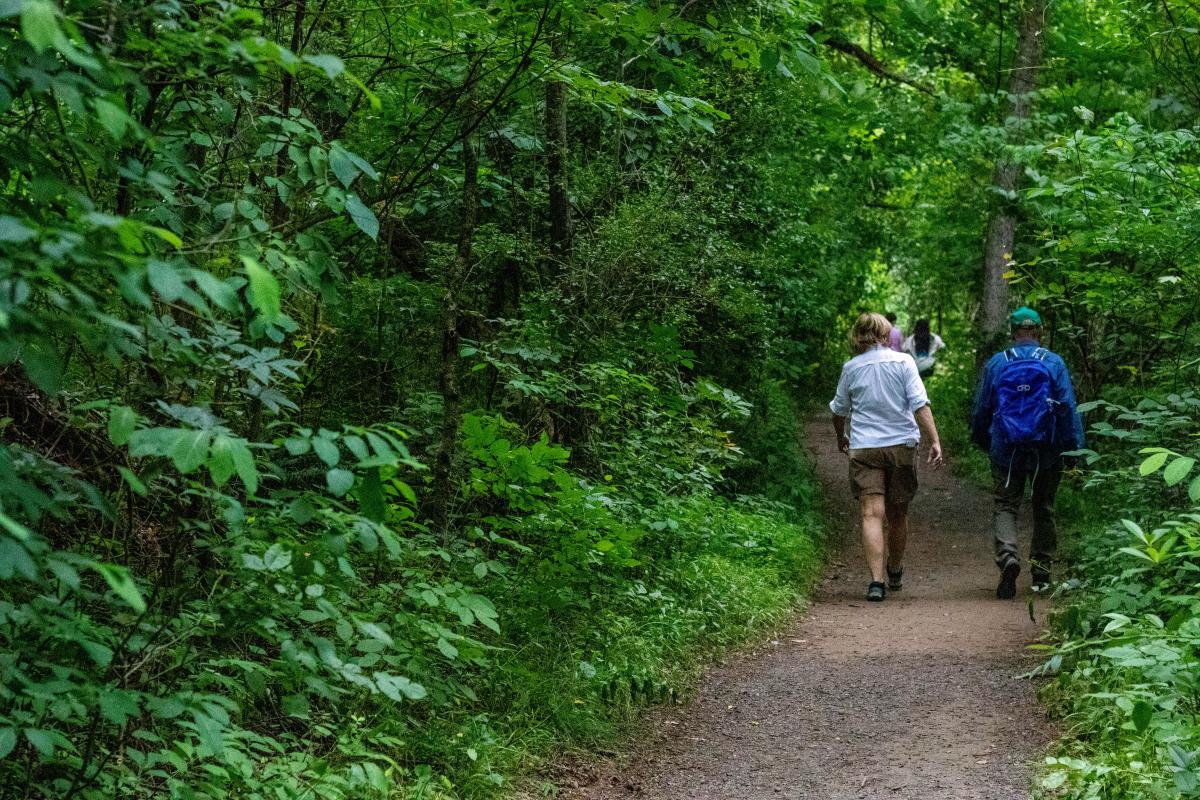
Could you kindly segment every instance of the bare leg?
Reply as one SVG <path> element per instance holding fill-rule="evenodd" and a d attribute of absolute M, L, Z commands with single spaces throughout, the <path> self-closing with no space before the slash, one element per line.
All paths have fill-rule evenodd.
<path fill-rule="evenodd" d="M 864 495 L 860 498 L 862 518 L 862 531 L 864 550 L 867 562 L 873 581 L 884 582 L 885 544 L 883 527 L 885 516 L 885 499 L 883 495 Z"/>
<path fill-rule="evenodd" d="M 886 514 L 888 526 L 887 543 L 887 568 L 893 572 L 898 571 L 902 568 L 908 533 L 907 512 L 908 508 L 907 504 L 899 505 L 900 504 L 886 507 Z"/>

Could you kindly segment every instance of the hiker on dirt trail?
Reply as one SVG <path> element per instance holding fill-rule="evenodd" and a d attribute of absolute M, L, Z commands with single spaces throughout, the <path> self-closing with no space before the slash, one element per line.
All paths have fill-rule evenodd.
<path fill-rule="evenodd" d="M 903 345 L 904 339 L 903 330 L 897 325 L 897 315 L 893 312 L 887 312 L 884 316 L 892 327 L 889 333 L 887 345 L 891 350 L 898 352 L 903 352 Z"/>
<path fill-rule="evenodd" d="M 993 534 L 995 559 L 1002 576 L 995 593 L 999 599 L 1014 598 L 1021 565 L 1017 540 L 1017 517 L 1027 481 L 1031 484 L 1034 525 L 1030 559 L 1033 590 L 1038 592 L 1049 586 L 1051 564 L 1056 550 L 1055 497 L 1061 479 L 1065 452 L 1081 449 L 1084 445 L 1082 421 L 1078 413 L 1070 375 L 1061 357 L 1041 346 L 1042 322 L 1038 312 L 1023 306 L 1010 316 L 1013 345 L 995 355 L 987 362 L 977 391 L 970 423 L 972 441 L 989 453 L 994 484 Z"/>
<path fill-rule="evenodd" d="M 923 380 L 933 374 L 936 365 L 935 354 L 940 350 L 946 348 L 943 340 L 936 334 L 931 333 L 929 319 L 919 319 L 914 325 L 914 333 L 905 340 L 902 349 L 912 356 L 917 366 L 919 374 Z"/>
<path fill-rule="evenodd" d="M 902 587 L 903 559 L 907 538 L 907 511 L 917 489 L 916 453 L 922 434 L 930 444 L 928 463 L 938 469 L 943 461 L 939 437 L 926 392 L 912 358 L 889 349 L 889 335 L 893 328 L 885 317 L 876 313 L 863 313 L 850 330 L 850 345 L 856 355 L 844 364 L 834 398 L 830 404 L 839 450 L 849 456 L 849 475 L 853 495 L 860 503 L 864 549 L 871 577 L 866 597 L 868 601 L 883 601 L 889 588 L 895 591 Z M 888 527 L 886 541 L 884 534 L 885 519 Z"/>

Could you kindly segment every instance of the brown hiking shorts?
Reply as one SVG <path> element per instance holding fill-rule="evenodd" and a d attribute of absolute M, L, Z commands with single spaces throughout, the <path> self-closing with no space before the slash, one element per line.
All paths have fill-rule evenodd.
<path fill-rule="evenodd" d="M 917 447 L 902 444 L 878 448 L 850 449 L 849 474 L 853 495 L 857 499 L 864 495 L 883 495 L 887 506 L 908 505 L 915 497 L 918 486 L 915 464 Z"/>

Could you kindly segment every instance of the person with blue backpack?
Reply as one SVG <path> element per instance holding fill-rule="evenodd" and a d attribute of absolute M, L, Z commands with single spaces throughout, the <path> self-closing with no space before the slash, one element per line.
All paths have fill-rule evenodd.
<path fill-rule="evenodd" d="M 1020 307 L 1011 316 L 1012 345 L 992 357 L 985 366 L 975 399 L 970 425 L 972 441 L 989 453 L 994 483 L 993 533 L 995 561 L 1002 574 L 995 595 L 1002 599 L 1013 599 L 1021 566 L 1017 540 L 1017 518 L 1027 482 L 1031 485 L 1034 526 L 1030 557 L 1032 585 L 1036 592 L 1049 586 L 1050 568 L 1056 549 L 1057 534 L 1054 516 L 1054 501 L 1063 471 L 1064 453 L 1084 447 L 1082 420 L 1078 412 L 1070 374 L 1061 357 L 1041 346 L 1042 319 L 1032 308 Z"/>

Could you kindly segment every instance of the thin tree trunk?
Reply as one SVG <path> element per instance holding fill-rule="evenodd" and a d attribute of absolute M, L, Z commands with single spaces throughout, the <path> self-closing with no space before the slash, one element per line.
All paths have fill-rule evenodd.
<path fill-rule="evenodd" d="M 293 4 L 294 11 L 289 46 L 292 53 L 298 58 L 303 40 L 303 23 L 306 11 L 307 0 L 296 0 Z M 293 103 L 294 77 L 291 73 L 285 71 L 282 80 L 279 113 L 284 120 L 290 116 L 290 110 Z M 288 211 L 287 206 L 279 195 L 278 189 L 275 189 L 275 197 L 272 208 L 272 224 L 278 227 L 287 217 Z M 281 179 L 286 170 L 288 158 L 286 148 L 277 153 L 275 175 L 276 179 Z"/>
<path fill-rule="evenodd" d="M 567 161 L 568 157 L 567 118 L 567 91 L 564 81 L 553 80 L 546 83 L 545 91 L 545 129 L 547 145 L 547 164 L 550 220 L 551 224 L 550 247 L 550 256 L 559 268 L 569 262 L 572 248 L 572 217 L 568 189 Z M 550 46 L 554 61 L 561 61 L 565 53 L 565 36 L 560 30 Z"/>
<path fill-rule="evenodd" d="M 464 120 L 461 138 L 463 157 L 464 179 L 462 193 L 462 214 L 457 251 L 446 276 L 443 300 L 443 324 L 439 386 L 443 402 L 442 429 L 433 472 L 433 483 L 429 507 L 429 519 L 434 530 L 444 534 L 448 530 L 450 499 L 453 493 L 453 464 L 457 449 L 461 420 L 461 400 L 459 376 L 460 322 L 460 292 L 471 262 L 473 237 L 478 215 L 478 160 L 473 137 L 472 112 Z"/>
<path fill-rule="evenodd" d="M 986 241 L 980 331 L 983 344 L 991 346 L 1004 335 L 1009 302 L 1009 287 L 1005 277 L 1012 259 L 1017 224 L 1015 202 L 1015 194 L 1024 166 L 1011 159 L 1010 153 L 1004 151 L 998 159 L 991 180 L 1001 198 L 989 222 Z M 1011 107 L 1005 123 L 1008 144 L 1015 144 L 1023 137 L 1025 124 L 1030 114 L 1037 75 L 1042 62 L 1047 8 L 1047 0 L 1023 0 L 1015 53 L 1008 88 L 1011 98 Z M 986 346 L 980 353 L 988 352 Z"/>

